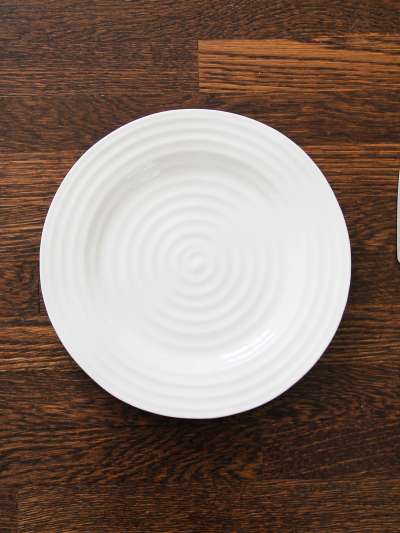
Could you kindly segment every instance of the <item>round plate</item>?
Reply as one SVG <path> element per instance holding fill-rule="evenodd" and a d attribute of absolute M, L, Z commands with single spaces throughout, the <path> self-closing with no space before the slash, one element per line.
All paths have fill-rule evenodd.
<path fill-rule="evenodd" d="M 242 412 L 273 399 L 299 380 L 317 361 L 333 337 L 344 310 L 350 282 L 350 246 L 344 218 L 332 190 L 319 169 L 301 149 L 281 133 L 254 120 L 226 112 L 194 109 L 169 111 L 141 118 L 116 130 L 89 149 L 66 175 L 51 205 L 44 225 L 40 253 L 41 286 L 49 317 L 64 346 L 79 365 L 102 387 L 126 403 L 156 413 L 183 418 L 212 418 Z"/>

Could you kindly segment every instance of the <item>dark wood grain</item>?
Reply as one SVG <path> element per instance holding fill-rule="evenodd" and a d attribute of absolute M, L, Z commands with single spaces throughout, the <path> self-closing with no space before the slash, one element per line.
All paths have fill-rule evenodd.
<path fill-rule="evenodd" d="M 28 153 L 64 150 L 82 152 L 103 136 L 123 124 L 147 114 L 174 108 L 190 108 L 194 107 L 215 108 L 247 115 L 277 128 L 303 146 L 329 143 L 396 144 L 400 138 L 400 127 L 398 119 L 398 91 L 385 91 L 380 85 L 355 98 L 346 93 L 339 96 L 334 93 L 318 93 L 308 96 L 298 92 L 289 98 L 276 94 L 266 96 L 260 95 L 243 95 L 235 96 L 196 94 L 186 88 L 167 90 L 161 84 L 152 87 L 152 92 L 137 90 L 135 98 L 129 95 L 119 96 L 77 94 L 63 97 L 49 96 L 0 97 L 0 104 L 3 114 L 0 124 L 0 140 L 3 153 Z M 8 135 L 11 128 L 13 135 Z"/>
<path fill-rule="evenodd" d="M 4 316 L 0 324 L 0 340 L 2 351 L 0 362 L 0 372 L 6 372 L 12 370 L 20 371 L 25 370 L 63 368 L 71 368 L 73 363 L 60 342 L 54 330 L 47 319 L 29 319 L 25 317 L 18 319 L 10 319 L 6 320 Z M 21 311 L 23 308 L 20 297 L 19 301 Z M 37 306 L 37 296 L 34 301 Z"/>
<path fill-rule="evenodd" d="M 314 531 L 330 533 L 348 532 L 355 533 L 393 533 L 398 530 L 398 508 L 400 504 L 400 485 L 393 479 L 377 480 L 366 477 L 362 484 L 356 481 L 315 481 L 311 482 L 283 480 L 279 482 L 249 482 L 245 484 L 228 486 L 220 483 L 206 484 L 197 482 L 189 484 L 170 483 L 161 487 L 143 482 L 139 487 L 125 486 L 111 486 L 100 491 L 84 487 L 57 487 L 56 491 L 21 492 L 18 502 L 21 514 L 20 533 L 62 532 L 69 533 L 85 530 L 93 533 L 107 531 L 121 532 L 156 533 L 163 531 L 178 533 L 211 531 L 217 533 L 255 533 L 291 531 Z M 53 509 L 61 509 L 56 515 Z"/>
<path fill-rule="evenodd" d="M 76 368 L 66 366 L 57 370 L 6 371 L 0 374 L 0 406 L 7 419 L 0 431 L 2 444 L 0 481 L 7 487 L 22 484 L 25 477 L 38 484 L 53 482 L 93 482 L 101 484 L 113 481 L 219 479 L 298 479 L 361 476 L 373 466 L 374 475 L 400 474 L 398 427 L 399 400 L 398 393 L 399 362 L 372 364 L 368 362 L 332 364 L 328 354 L 313 371 L 283 396 L 256 410 L 223 420 L 197 421 L 176 420 L 148 414 L 131 408 L 109 396 Z M 16 413 L 12 401 L 17 395 L 20 409 Z"/>
<path fill-rule="evenodd" d="M 13 317 L 17 316 L 21 318 L 36 315 L 40 312 L 39 290 L 38 265 L 38 261 L 31 261 L 21 262 L 4 260 L 0 264 L 0 317 Z"/>
<path fill-rule="evenodd" d="M 17 533 L 16 495 L 15 491 L 9 490 L 5 490 L 0 487 L 0 529 L 1 533 Z"/>
<path fill-rule="evenodd" d="M 400 520 L 400 328 L 400 268 L 396 260 L 395 220 L 400 138 L 400 12 L 398 0 L 303 0 L 242 1 L 166 0 L 111 1 L 9 0 L 0 6 L 0 532 L 32 532 L 225 532 L 398 532 Z M 77 367 L 58 339 L 48 319 L 39 288 L 39 247 L 42 227 L 51 199 L 69 168 L 90 145 L 120 125 L 147 114 L 170 108 L 210 107 L 243 114 L 277 128 L 303 147 L 322 169 L 339 200 L 348 225 L 352 248 L 352 287 L 341 327 L 318 365 L 284 395 L 253 411 L 219 420 L 189 421 L 172 419 L 143 412 L 112 398 Z"/>
<path fill-rule="evenodd" d="M 134 39 L 159 40 L 173 40 L 190 35 L 200 39 L 259 39 L 283 37 L 310 39 L 316 35 L 340 35 L 344 33 L 361 32 L 397 33 L 399 26 L 398 4 L 396 0 L 333 0 L 329 3 L 317 0 L 305 0 L 299 3 L 288 0 L 275 0 L 268 2 L 261 0 L 252 0 L 250 4 L 241 0 L 226 1 L 222 0 L 165 0 L 161 3 L 157 0 L 137 0 L 133 2 L 98 0 L 88 3 L 81 0 L 70 0 L 68 9 L 62 9 L 59 0 L 51 0 L 45 3 L 41 0 L 9 0 L 1 5 L 0 18 L 3 22 L 2 40 L 27 54 L 42 46 L 59 49 L 89 45 L 89 53 L 99 42 L 110 46 L 121 43 L 129 45 Z"/>
<path fill-rule="evenodd" d="M 127 44 L 121 43 L 117 46 L 92 41 L 92 47 L 78 47 L 74 42 L 72 47 L 50 49 L 46 46 L 40 47 L 35 55 L 30 54 L 24 61 L 24 68 L 15 68 L 15 49 L 4 55 L 0 62 L 2 69 L 2 76 L 0 80 L 0 96 L 51 95 L 59 96 L 75 94 L 106 95 L 124 95 L 140 92 L 151 95 L 155 88 L 176 92 L 186 88 L 193 89 L 196 81 L 197 63 L 196 42 L 187 40 L 169 43 L 139 41 Z"/>

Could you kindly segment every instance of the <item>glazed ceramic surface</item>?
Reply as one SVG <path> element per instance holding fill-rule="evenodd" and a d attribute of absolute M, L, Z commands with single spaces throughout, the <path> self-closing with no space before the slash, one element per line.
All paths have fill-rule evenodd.
<path fill-rule="evenodd" d="M 293 385 L 315 364 L 335 334 L 344 309 L 350 283 L 350 247 L 346 226 L 340 207 L 325 177 L 305 152 L 280 132 L 258 122 L 235 114 L 206 110 L 178 110 L 151 115 L 128 124 L 111 133 L 86 152 L 65 177 L 51 205 L 43 231 L 40 254 L 41 285 L 47 311 L 58 336 L 74 360 L 102 387 L 128 404 L 156 413 L 184 418 L 212 418 L 241 412 L 269 401 Z"/>

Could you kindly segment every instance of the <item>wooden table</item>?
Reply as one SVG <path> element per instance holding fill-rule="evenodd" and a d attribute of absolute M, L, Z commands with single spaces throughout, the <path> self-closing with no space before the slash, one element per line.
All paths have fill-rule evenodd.
<path fill-rule="evenodd" d="M 212 1 L 190 0 L 69 0 L 4 0 L 0 5 L 0 421 L 0 531 L 41 532 L 186 532 L 399 532 L 400 528 L 400 269 L 395 256 L 395 220 L 400 138 L 400 4 L 398 0 L 216 0 Z M 166 109 L 191 107 L 222 109 L 244 114 L 269 124 L 291 137 L 315 159 L 333 187 L 345 214 L 351 238 L 353 265 L 350 299 L 340 329 L 321 361 L 292 389 L 268 405 L 238 416 L 208 421 L 176 420 L 150 415 L 123 404 L 103 391 L 76 366 L 59 342 L 49 322 L 39 293 L 38 254 L 42 225 L 52 197 L 70 166 L 91 144 L 115 128 L 141 116 Z"/>

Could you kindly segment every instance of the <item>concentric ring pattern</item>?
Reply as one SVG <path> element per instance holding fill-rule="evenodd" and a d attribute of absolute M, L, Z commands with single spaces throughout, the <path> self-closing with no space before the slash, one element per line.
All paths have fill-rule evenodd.
<path fill-rule="evenodd" d="M 106 390 L 128 403 L 159 414 L 188 418 L 211 418 L 241 412 L 271 400 L 300 379 L 320 357 L 337 329 L 346 303 L 350 279 L 350 246 L 343 215 L 328 183 L 313 161 L 294 143 L 275 130 L 253 120 L 226 112 L 203 110 L 179 110 L 152 115 L 123 126 L 97 143 L 75 164 L 62 183 L 52 203 L 44 227 L 41 245 L 41 285 L 48 314 L 63 344 L 79 365 Z"/>

